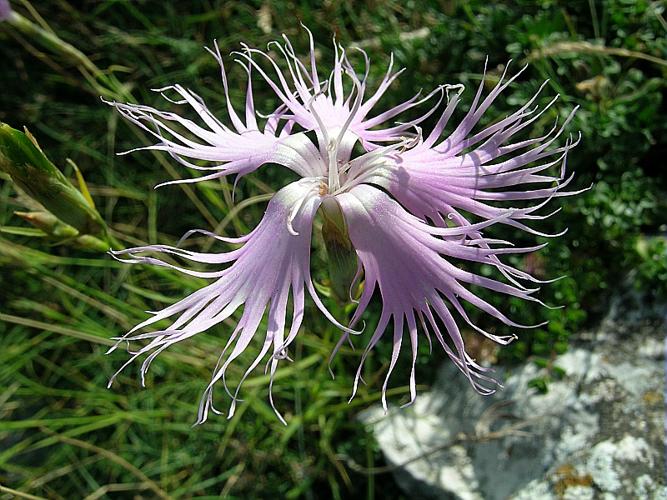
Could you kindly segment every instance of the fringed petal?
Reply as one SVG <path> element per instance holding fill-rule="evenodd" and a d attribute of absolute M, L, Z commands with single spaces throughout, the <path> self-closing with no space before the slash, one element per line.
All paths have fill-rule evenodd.
<path fill-rule="evenodd" d="M 245 122 L 239 117 L 231 103 L 223 61 L 216 43 L 214 51 L 210 51 L 220 64 L 223 84 L 231 126 L 226 125 L 216 118 L 206 106 L 202 98 L 178 84 L 156 89 L 173 106 L 188 105 L 197 117 L 197 121 L 185 118 L 176 113 L 141 105 L 109 102 L 124 117 L 158 140 L 156 144 L 127 151 L 148 150 L 165 151 L 181 164 L 192 170 L 207 172 L 204 176 L 164 183 L 171 184 L 196 182 L 213 179 L 233 174 L 245 175 L 268 163 L 274 163 L 287 167 L 303 177 L 315 177 L 326 175 L 326 167 L 317 149 L 304 133 L 290 134 L 278 133 L 276 119 L 268 120 L 262 131 L 257 124 L 251 81 L 251 67 L 247 67 L 248 79 L 245 113 Z M 206 165 L 195 164 L 192 160 L 204 161 Z M 168 92 L 175 95 L 176 99 L 169 97 Z"/>
<path fill-rule="evenodd" d="M 484 82 L 480 84 L 469 112 L 449 136 L 437 143 L 460 99 L 460 93 L 451 97 L 439 121 L 426 139 L 397 155 L 388 156 L 382 165 L 358 173 L 366 182 L 375 184 L 387 190 L 406 208 L 416 216 L 436 221 L 455 218 L 458 225 L 470 224 L 461 212 L 466 212 L 482 219 L 497 219 L 502 223 L 539 235 L 549 236 L 532 229 L 520 220 L 543 219 L 550 215 L 536 215 L 536 211 L 552 198 L 577 194 L 582 191 L 564 191 L 573 178 L 566 176 L 566 165 L 568 152 L 579 143 L 569 137 L 561 147 L 556 142 L 574 116 L 576 109 L 569 115 L 561 126 L 554 126 L 550 132 L 542 137 L 512 142 L 512 137 L 529 126 L 554 103 L 555 98 L 542 109 L 532 107 L 542 88 L 528 102 L 506 118 L 473 135 L 472 130 L 496 98 L 521 72 L 506 81 L 504 73 L 498 83 L 485 99 L 481 99 Z M 498 207 L 486 202 L 512 202 L 526 200 L 543 200 L 535 205 L 522 209 Z M 559 169 L 556 175 L 541 174 L 550 169 Z"/>
<path fill-rule="evenodd" d="M 399 139 L 402 134 L 427 118 L 437 109 L 437 105 L 433 106 L 423 115 L 416 119 L 383 129 L 376 129 L 404 112 L 420 106 L 442 92 L 441 86 L 423 98 L 419 93 L 406 101 L 373 117 L 368 117 L 381 98 L 403 70 L 394 71 L 394 62 L 392 54 L 385 76 L 374 93 L 368 95 L 367 81 L 370 65 L 367 54 L 358 48 L 366 61 L 363 76 L 359 77 L 347 56 L 345 49 L 334 41 L 334 55 L 333 68 L 327 80 L 321 80 L 316 66 L 314 45 L 312 34 L 306 28 L 310 41 L 309 68 L 298 58 L 288 38 L 283 36 L 283 43 L 271 42 L 268 48 L 275 48 L 283 57 L 285 70 L 279 66 L 274 57 L 265 51 L 243 45 L 243 50 L 234 53 L 239 57 L 239 62 L 249 70 L 254 69 L 265 81 L 281 102 L 280 109 L 285 111 L 278 117 L 295 123 L 307 131 L 315 131 L 318 137 L 321 155 L 325 156 L 332 143 L 336 145 L 338 161 L 345 162 L 349 160 L 352 148 L 358 139 L 368 149 L 375 149 L 375 142 Z M 353 89 L 345 96 L 343 81 L 346 76 L 349 80 Z"/>
<path fill-rule="evenodd" d="M 382 296 L 382 312 L 380 320 L 363 354 L 355 380 L 353 396 L 356 392 L 365 358 L 383 336 L 389 322 L 393 324 L 393 351 L 389 369 L 382 388 L 382 397 L 385 408 L 387 383 L 397 359 L 406 324 L 412 352 L 412 369 L 410 381 L 411 402 L 415 396 L 414 370 L 417 346 L 417 317 L 426 336 L 432 330 L 445 352 L 466 376 L 477 391 L 483 394 L 491 394 L 498 383 L 486 374 L 487 370 L 477 364 L 465 353 L 463 338 L 451 311 L 456 311 L 463 320 L 485 336 L 501 344 L 508 344 L 515 336 L 496 336 L 472 324 L 460 302 L 466 301 L 512 327 L 529 328 L 515 323 L 493 306 L 471 293 L 465 285 L 474 285 L 530 301 L 538 301 L 531 294 L 535 289 L 529 290 L 461 270 L 446 258 L 455 258 L 489 265 L 511 272 L 520 272 L 499 262 L 497 256 L 505 253 L 533 251 L 542 247 L 522 248 L 482 248 L 470 244 L 465 232 L 477 233 L 478 228 L 451 228 L 463 233 L 464 238 L 452 239 L 442 238 L 449 229 L 431 227 L 404 210 L 396 201 L 377 188 L 362 184 L 336 197 L 347 222 L 350 238 L 356 250 L 364 275 L 365 283 L 359 304 L 351 321 L 351 326 L 357 324 L 377 286 Z"/>
<path fill-rule="evenodd" d="M 318 189 L 319 181 L 312 179 L 302 179 L 280 190 L 272 199 L 261 222 L 251 234 L 236 241 L 244 242 L 242 247 L 227 253 L 217 254 L 199 253 L 162 245 L 153 245 L 114 252 L 115 257 L 126 262 L 164 265 L 192 275 L 216 279 L 213 283 L 158 312 L 120 338 L 110 352 L 122 344 L 148 340 L 131 357 L 114 376 L 137 358 L 147 355 L 141 369 L 142 382 L 153 359 L 170 346 L 205 331 L 227 319 L 240 307 L 243 311 L 236 327 L 228 339 L 212 377 L 202 397 L 197 423 L 204 423 L 212 407 L 212 394 L 215 383 L 222 380 L 226 388 L 225 375 L 230 364 L 243 353 L 258 332 L 262 318 L 266 315 L 268 324 L 260 351 L 243 375 L 235 391 L 228 390 L 232 401 L 228 415 L 233 416 L 240 385 L 255 367 L 272 351 L 270 360 L 271 386 L 279 360 L 287 358 L 287 350 L 294 340 L 303 318 L 304 294 L 307 289 L 323 313 L 335 322 L 315 293 L 309 270 L 312 225 L 315 214 L 321 202 Z M 191 261 L 209 264 L 232 263 L 226 269 L 211 273 L 191 271 L 155 258 L 143 256 L 145 252 L 169 254 Z M 139 332 L 164 319 L 172 319 L 172 324 L 167 328 L 143 333 Z M 286 311 L 290 295 L 294 308 L 288 334 L 285 339 Z M 288 223 L 295 231 L 288 231 Z"/>

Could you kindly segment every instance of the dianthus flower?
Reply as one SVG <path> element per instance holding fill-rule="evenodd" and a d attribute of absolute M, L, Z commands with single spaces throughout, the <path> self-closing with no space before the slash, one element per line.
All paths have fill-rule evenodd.
<path fill-rule="evenodd" d="M 228 417 L 233 415 L 241 382 L 266 358 L 272 386 L 278 363 L 286 358 L 303 321 L 306 293 L 325 316 L 342 331 L 336 350 L 353 335 L 377 288 L 383 303 L 379 320 L 362 355 L 351 395 L 356 393 L 364 361 L 392 323 L 392 356 L 381 392 L 385 410 L 387 383 L 406 337 L 411 350 L 410 403 L 416 398 L 415 365 L 420 333 L 431 343 L 431 333 L 478 393 L 491 394 L 499 384 L 465 352 L 463 336 L 455 318 L 501 345 L 516 337 L 494 335 L 473 324 L 463 304 L 467 302 L 512 327 L 522 327 L 469 289 L 469 284 L 529 301 L 540 302 L 523 282 L 540 283 L 536 278 L 501 261 L 501 255 L 534 252 L 544 245 L 522 248 L 484 235 L 490 226 L 501 224 L 546 237 L 525 222 L 550 216 L 536 213 L 553 198 L 574 193 L 561 191 L 573 178 L 564 176 L 567 153 L 577 143 L 568 138 L 563 145 L 555 143 L 574 114 L 544 136 L 516 141 L 514 136 L 529 128 L 556 99 L 541 108 L 534 104 L 540 92 L 510 115 L 477 132 L 473 131 L 485 112 L 522 71 L 507 80 L 505 71 L 486 97 L 482 80 L 467 113 L 448 135 L 444 133 L 461 98 L 463 85 L 442 85 L 423 98 L 420 94 L 386 111 L 376 111 L 378 102 L 403 71 L 394 71 L 392 59 L 383 79 L 372 93 L 368 88 L 369 60 L 364 51 L 364 73 L 357 74 L 343 48 L 334 42 L 333 70 L 324 78 L 317 65 L 311 32 L 309 61 L 300 61 L 288 39 L 270 44 L 284 60 L 282 69 L 270 54 L 244 45 L 235 55 L 248 74 L 245 111 L 241 116 L 230 101 L 225 68 L 217 44 L 210 52 L 220 65 L 229 123 L 220 122 L 195 93 L 179 85 L 157 89 L 173 106 L 188 105 L 198 121 L 143 105 L 112 103 L 123 116 L 155 137 L 158 143 L 140 149 L 166 150 L 177 162 L 204 175 L 163 184 L 202 182 L 236 174 L 237 179 L 271 163 L 286 167 L 302 178 L 275 192 L 258 227 L 243 237 L 229 238 L 205 232 L 209 236 L 238 247 L 225 253 L 203 253 L 162 245 L 148 245 L 112 253 L 125 262 L 153 264 L 211 280 L 210 284 L 160 311 L 116 340 L 120 343 L 139 341 L 141 345 L 119 371 L 141 355 L 147 355 L 141 368 L 142 379 L 155 357 L 172 345 L 212 328 L 242 309 L 238 323 L 229 336 L 201 400 L 197 423 L 204 422 L 213 406 L 212 391 L 218 381 L 225 383 L 225 372 L 259 334 L 262 338 L 259 354 L 252 360 L 232 397 Z M 358 264 L 354 285 L 363 284 L 351 322 L 343 326 L 333 317 L 317 294 L 310 272 L 311 234 L 318 209 L 338 223 L 338 231 L 352 244 Z M 273 91 L 280 105 L 266 117 L 255 110 L 252 83 L 255 75 Z M 219 268 L 211 271 L 190 270 L 144 254 L 162 253 Z M 480 276 L 456 266 L 457 260 L 493 266 L 502 276 L 501 280 Z M 389 123 L 396 117 L 427 102 L 429 111 L 413 120 Z M 440 109 L 440 116 L 428 135 L 423 134 L 420 125 Z M 170 317 L 172 326 L 152 332 L 144 329 Z M 520 208 L 498 206 L 500 202 L 537 200 Z M 546 173 L 555 166 L 557 175 Z"/>
<path fill-rule="evenodd" d="M 10 16 L 12 12 L 11 8 L 9 4 L 8 0 L 0 0 L 0 22 L 9 19 Z"/>

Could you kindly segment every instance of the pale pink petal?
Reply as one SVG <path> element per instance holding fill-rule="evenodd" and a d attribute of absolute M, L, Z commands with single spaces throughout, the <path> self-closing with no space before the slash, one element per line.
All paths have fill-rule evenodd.
<path fill-rule="evenodd" d="M 373 94 L 367 96 L 367 81 L 369 69 L 368 56 L 361 50 L 367 65 L 361 79 L 348 59 L 345 50 L 334 42 L 334 54 L 333 69 L 327 80 L 321 82 L 315 61 L 315 53 L 312 35 L 308 32 L 310 39 L 310 69 L 303 64 L 295 53 L 288 39 L 284 37 L 284 44 L 272 42 L 269 48 L 276 48 L 282 55 L 286 72 L 268 52 L 243 45 L 243 51 L 235 52 L 247 69 L 253 68 L 261 76 L 281 102 L 281 109 L 286 111 L 279 117 L 293 122 L 306 131 L 316 131 L 323 157 L 332 142 L 337 145 L 337 159 L 343 162 L 348 161 L 354 144 L 358 139 L 369 149 L 376 147 L 372 142 L 394 140 L 430 116 L 438 107 L 433 106 L 424 114 L 416 119 L 382 129 L 375 129 L 395 117 L 428 101 L 434 96 L 443 92 L 440 87 L 422 98 L 419 94 L 396 106 L 369 118 L 369 115 L 381 98 L 403 70 L 394 71 L 392 55 L 385 76 Z M 352 90 L 345 96 L 343 81 L 346 76 L 350 80 Z"/>
<path fill-rule="evenodd" d="M 499 267 L 504 265 L 490 257 L 511 252 L 529 252 L 539 248 L 482 248 L 459 241 L 451 241 L 437 237 L 447 234 L 448 229 L 431 227 L 407 212 L 395 201 L 379 189 L 363 184 L 335 197 L 345 216 L 350 236 L 363 270 L 365 282 L 363 292 L 351 323 L 355 324 L 364 312 L 377 286 L 380 290 L 382 301 L 382 312 L 380 320 L 363 355 L 356 379 L 353 394 L 360 379 L 363 363 L 370 351 L 381 339 L 389 322 L 393 323 L 393 341 L 394 348 L 390 365 L 382 390 L 384 405 L 387 383 L 401 346 L 404 325 L 407 324 L 412 352 L 411 398 L 414 399 L 414 359 L 417 347 L 417 323 L 415 317 L 425 318 L 447 354 L 466 375 L 475 389 L 484 394 L 492 393 L 495 381 L 483 373 L 487 370 L 475 363 L 465 352 L 463 338 L 450 309 L 456 310 L 463 320 L 488 337 L 502 344 L 510 342 L 514 336 L 495 336 L 472 325 L 459 300 L 468 302 L 510 326 L 522 327 L 508 318 L 493 306 L 471 293 L 465 285 L 477 285 L 497 292 L 532 301 L 538 301 L 529 294 L 535 290 L 528 290 L 461 270 L 451 259 L 460 259 Z M 445 327 L 447 338 L 441 334 L 441 324 Z"/>
<path fill-rule="evenodd" d="M 304 133 L 290 134 L 278 133 L 275 120 L 269 120 L 262 131 L 257 124 L 251 85 L 251 67 L 247 68 L 248 80 L 245 114 L 245 123 L 237 114 L 230 101 L 224 66 L 216 44 L 213 54 L 221 65 L 222 79 L 231 126 L 226 125 L 216 118 L 206 106 L 202 98 L 178 84 L 156 89 L 173 106 L 187 105 L 194 113 L 196 120 L 189 119 L 170 111 L 164 111 L 144 105 L 110 102 L 124 118 L 137 125 L 158 141 L 155 145 L 137 148 L 128 152 L 140 150 L 155 150 L 166 151 L 181 164 L 193 170 L 208 172 L 205 176 L 163 183 L 168 184 L 195 182 L 213 179 L 233 174 L 245 175 L 268 163 L 274 163 L 287 167 L 303 177 L 318 177 L 326 174 L 326 168 L 318 150 Z M 205 165 L 193 163 L 193 159 L 203 161 Z M 172 99 L 167 93 L 177 97 Z"/>
<path fill-rule="evenodd" d="M 540 92 L 512 114 L 472 136 L 471 131 L 497 97 L 521 72 L 507 81 L 503 77 L 485 99 L 481 99 L 484 81 L 479 87 L 470 110 L 453 132 L 443 140 L 437 142 L 460 100 L 460 94 L 453 95 L 435 128 L 427 138 L 397 155 L 388 156 L 384 164 L 356 173 L 365 182 L 375 184 L 387 190 L 412 214 L 437 222 L 447 218 L 452 219 L 459 225 L 470 224 L 462 211 L 486 220 L 498 218 L 500 222 L 538 235 L 548 236 L 526 225 L 522 220 L 543 219 L 551 215 L 537 215 L 537 211 L 551 198 L 576 194 L 582 191 L 563 191 L 573 177 L 565 177 L 567 154 L 579 142 L 568 139 L 559 147 L 556 142 L 572 119 L 574 110 L 560 127 L 556 126 L 545 136 L 519 141 L 509 142 L 515 135 L 524 130 L 552 105 L 555 99 L 548 103 L 542 110 L 532 107 Z M 519 208 L 496 207 L 486 201 L 501 202 L 524 200 L 542 200 L 535 205 Z M 557 169 L 556 175 L 543 175 L 549 169 Z"/>
<path fill-rule="evenodd" d="M 264 334 L 260 353 L 247 369 L 243 379 L 257 366 L 270 350 L 273 354 L 270 360 L 272 378 L 280 359 L 285 359 L 287 351 L 294 339 L 303 319 L 304 295 L 307 289 L 325 315 L 335 322 L 315 293 L 310 274 L 310 249 L 313 218 L 321 202 L 318 180 L 302 179 L 280 190 L 271 200 L 262 221 L 251 234 L 243 238 L 243 246 L 227 253 L 218 254 L 200 253 L 162 245 L 153 245 L 114 252 L 114 257 L 127 262 L 165 265 L 196 276 L 216 278 L 214 282 L 180 301 L 157 312 L 119 339 L 113 350 L 124 342 L 150 341 L 138 349 L 119 371 L 141 355 L 147 355 L 141 370 L 142 380 L 153 359 L 168 347 L 214 327 L 242 308 L 242 313 L 236 328 L 228 337 L 218 365 L 203 395 L 197 423 L 204 422 L 212 405 L 212 390 L 217 381 L 224 380 L 227 368 L 248 346 L 257 335 L 262 319 L 266 313 L 268 327 Z M 232 263 L 228 267 L 215 272 L 207 273 L 185 269 L 151 257 L 143 256 L 145 252 L 171 254 L 187 260 L 208 264 Z M 157 321 L 172 318 L 172 324 L 166 329 L 138 334 Z M 294 305 L 288 337 L 284 337 L 287 304 L 290 294 Z M 232 395 L 229 417 L 233 415 L 238 389 Z"/>

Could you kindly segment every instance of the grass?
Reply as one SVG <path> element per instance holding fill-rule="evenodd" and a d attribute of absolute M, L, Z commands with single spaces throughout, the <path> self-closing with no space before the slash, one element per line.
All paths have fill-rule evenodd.
<path fill-rule="evenodd" d="M 261 47 L 284 31 L 302 51 L 306 43 L 297 20 L 316 32 L 320 59 L 331 58 L 330 33 L 344 44 L 356 43 L 370 52 L 376 82 L 392 50 L 406 72 L 385 101 L 388 105 L 444 82 L 478 85 L 485 55 L 489 55 L 491 80 L 510 57 L 532 66 L 486 119 L 491 121 L 525 100 L 548 77 L 550 93 L 561 93 L 561 112 L 582 105 L 572 130 L 581 129 L 584 139 L 569 161 L 580 187 L 595 183 L 587 194 L 563 203 L 563 212 L 548 230 L 570 226 L 569 235 L 553 242 L 536 262 L 514 262 L 535 267 L 546 276 L 571 276 L 545 288 L 543 298 L 568 308 L 552 312 L 509 301 L 500 305 L 525 323 L 551 320 L 548 328 L 527 333 L 500 357 L 506 363 L 538 362 L 546 380 L 554 376 L 545 362 L 564 350 L 575 332 L 601 315 L 610 291 L 634 268 L 641 269 L 639 285 L 658 293 L 667 289 L 663 245 L 641 243 L 664 234 L 667 178 L 658 165 L 664 156 L 667 121 L 664 100 L 667 51 L 663 13 L 651 2 L 454 2 L 325 2 L 318 8 L 307 2 L 201 2 L 187 8 L 161 2 L 92 1 L 11 2 L 31 24 L 22 29 L 0 24 L 0 120 L 17 128 L 26 125 L 69 178 L 75 178 L 69 157 L 82 171 L 98 208 L 119 244 L 173 243 L 188 229 L 199 227 L 230 235 L 244 234 L 259 220 L 271 193 L 286 182 L 282 170 L 271 168 L 245 179 L 232 202 L 230 185 L 225 182 L 152 190 L 155 184 L 184 174 L 167 155 L 144 153 L 118 157 L 117 152 L 150 143 L 145 135 L 124 123 L 98 97 L 153 104 L 160 98 L 148 89 L 178 82 L 199 92 L 221 116 L 225 115 L 218 68 L 202 47 L 216 39 L 225 53 L 245 42 Z M 103 255 L 32 236 L 12 213 L 28 204 L 5 176 L 0 182 L 0 333 L 0 496 L 34 498 L 214 497 L 243 498 L 401 497 L 390 475 L 368 476 L 348 466 L 349 459 L 368 468 L 383 464 L 375 442 L 356 420 L 356 412 L 379 400 L 379 383 L 389 360 L 387 345 L 370 358 L 358 397 L 348 405 L 351 381 L 360 353 L 345 347 L 333 367 L 337 378 L 330 377 L 325 363 L 338 335 L 311 306 L 290 363 L 279 369 L 274 395 L 289 425 L 280 424 L 267 402 L 267 377 L 259 371 L 246 381 L 235 418 L 213 417 L 204 425 L 192 428 L 198 401 L 231 325 L 223 325 L 163 354 L 152 366 L 145 390 L 139 386 L 136 365 L 121 374 L 111 390 L 105 384 L 124 359 L 123 354 L 104 355 L 113 338 L 145 318 L 145 314 L 198 288 L 202 281 L 144 266 L 126 267 Z M 419 353 L 419 380 L 428 385 L 443 355 Z M 395 404 L 406 400 L 407 361 L 398 368 L 390 395 Z M 241 69 L 230 64 L 233 97 L 242 97 Z M 312 263 L 318 282 L 326 282 L 325 264 L 319 250 Z M 271 95 L 265 89 L 257 95 L 258 109 L 270 109 Z M 535 135 L 551 125 L 552 115 L 536 125 Z M 193 246 L 209 247 L 209 240 L 194 237 Z M 238 367 L 231 372 L 232 384 L 243 374 Z M 370 327 L 377 318 L 377 305 L 367 319 Z M 54 37 L 72 45 L 66 51 Z"/>

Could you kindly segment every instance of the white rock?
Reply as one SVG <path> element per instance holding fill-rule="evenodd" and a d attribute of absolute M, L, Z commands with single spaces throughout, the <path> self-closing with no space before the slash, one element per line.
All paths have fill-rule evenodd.
<path fill-rule="evenodd" d="M 380 408 L 370 408 L 360 416 L 371 428 L 388 462 L 396 466 L 395 477 L 410 498 L 452 498 L 470 500 L 489 500 L 513 498 L 517 500 L 619 498 L 658 499 L 667 500 L 665 485 L 665 348 L 665 324 L 640 321 L 641 313 L 627 315 L 642 324 L 623 324 L 618 321 L 625 315 L 619 306 L 602 323 L 600 331 L 588 333 L 589 342 L 581 342 L 554 362 L 567 372 L 562 380 L 551 382 L 547 394 L 539 394 L 527 385 L 539 373 L 531 363 L 504 375 L 504 391 L 490 397 L 478 396 L 452 365 L 445 365 L 431 392 L 420 394 L 414 407 L 402 409 L 392 408 L 386 417 Z M 487 426 L 496 431 L 523 421 L 527 425 L 520 430 L 486 442 L 457 442 L 449 446 L 462 433 L 473 435 L 480 419 L 488 416 L 493 415 Z"/>

